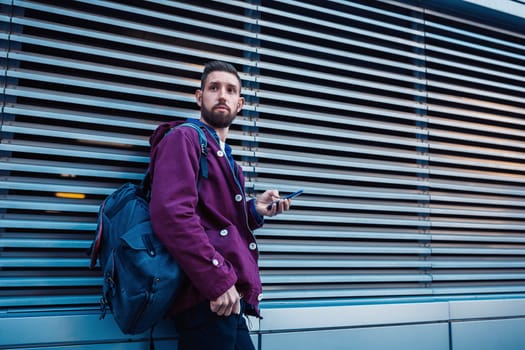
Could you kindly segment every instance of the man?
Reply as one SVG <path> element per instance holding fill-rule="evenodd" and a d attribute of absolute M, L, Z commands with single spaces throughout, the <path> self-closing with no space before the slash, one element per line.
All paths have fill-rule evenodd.
<path fill-rule="evenodd" d="M 241 95 L 241 81 L 235 68 L 227 63 L 216 61 L 206 64 L 201 80 L 201 89 L 196 90 L 195 97 L 201 112 L 201 119 L 192 121 L 204 130 L 208 141 L 207 161 L 208 167 L 208 178 L 199 178 L 201 151 L 197 132 L 189 127 L 174 128 L 165 138 L 160 131 L 153 134 L 151 140 L 152 147 L 151 160 L 152 187 L 150 207 L 153 229 L 185 272 L 188 278 L 170 311 L 178 333 L 180 350 L 254 349 L 243 314 L 260 316 L 258 304 L 262 294 L 262 288 L 258 268 L 258 250 L 253 230 L 262 226 L 264 215 L 272 216 L 290 209 L 290 200 L 283 199 L 270 206 L 279 196 L 278 190 L 267 190 L 255 199 L 245 197 L 243 172 L 233 159 L 230 146 L 225 143 L 231 124 L 244 105 L 244 99 Z"/>

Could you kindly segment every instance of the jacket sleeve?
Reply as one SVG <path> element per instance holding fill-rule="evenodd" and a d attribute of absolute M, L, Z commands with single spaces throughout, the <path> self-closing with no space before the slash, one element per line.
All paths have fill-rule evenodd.
<path fill-rule="evenodd" d="M 207 235 L 196 212 L 198 202 L 197 181 L 199 175 L 200 147 L 196 131 L 190 128 L 183 127 L 175 129 L 167 136 L 153 149 L 151 157 L 151 173 L 152 177 L 150 211 L 153 229 L 155 233 L 173 256 L 196 288 L 209 300 L 214 300 L 228 290 L 237 280 L 236 273 L 231 265 L 211 244 Z"/>
<path fill-rule="evenodd" d="M 263 226 L 264 222 L 264 216 L 261 216 L 256 210 L 255 203 L 256 205 L 256 200 L 253 198 L 247 202 L 248 212 L 248 220 L 250 228 L 252 231 L 259 228 Z"/>

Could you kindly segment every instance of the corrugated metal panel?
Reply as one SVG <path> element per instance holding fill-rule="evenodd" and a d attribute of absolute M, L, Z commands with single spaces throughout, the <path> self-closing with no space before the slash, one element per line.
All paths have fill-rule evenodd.
<path fill-rule="evenodd" d="M 524 72 L 525 50 L 523 31 L 511 32 L 499 27 L 467 21 L 459 16 L 447 16 L 435 11 L 427 11 L 426 16 L 426 40 L 428 92 L 427 100 L 429 121 L 430 173 L 429 188 L 431 197 L 432 245 L 434 290 L 438 293 L 471 293 L 474 289 L 489 293 L 498 289 L 505 292 L 523 292 L 524 230 L 524 161 L 525 133 L 523 116 L 525 112 L 525 84 L 522 78 Z"/>
<path fill-rule="evenodd" d="M 175 2 L 77 1 L 60 3 L 53 1 L 13 1 L 2 1 L 5 48 L 7 62 L 5 95 L 9 98 L 3 110 L 2 141 L 0 145 L 3 195 L 0 199 L 0 207 L 6 209 L 0 220 L 2 231 L 0 239 L 0 307 L 9 309 L 43 307 L 92 307 L 98 303 L 101 282 L 99 271 L 89 271 L 86 252 L 92 238 L 99 202 L 123 181 L 141 179 L 148 159 L 148 137 L 156 125 L 165 120 L 197 116 L 193 94 L 199 83 L 203 63 L 215 57 L 229 61 L 246 70 L 242 75 L 247 84 L 254 79 L 248 73 L 253 62 L 244 57 L 254 50 L 248 39 L 254 36 L 249 27 L 254 21 L 245 4 L 228 7 L 237 16 L 225 22 L 219 4 L 194 5 Z M 231 134 L 231 142 L 240 157 L 247 152 L 242 148 L 253 140 L 248 128 L 255 123 L 248 117 L 241 117 Z M 255 108 L 248 104 L 246 115 Z"/>
<path fill-rule="evenodd" d="M 100 282 L 98 271 L 89 271 L 86 251 L 93 236 L 99 201 L 125 180 L 140 180 L 148 159 L 148 134 L 163 120 L 196 116 L 194 97 L 203 63 L 214 58 L 230 61 L 241 70 L 247 105 L 230 134 L 230 142 L 246 173 L 248 191 L 252 194 L 273 187 L 286 194 L 302 187 L 306 193 L 294 200 L 294 210 L 271 219 L 257 234 L 261 255 L 260 264 L 267 302 L 289 300 L 450 296 L 525 292 L 525 213 L 523 164 L 525 102 L 523 76 L 525 56 L 524 34 L 459 16 L 436 4 L 407 1 L 305 1 L 77 1 L 73 2 L 0 0 L 5 84 L 2 117 L 0 223 L 0 308 L 93 308 L 98 302 Z"/>
<path fill-rule="evenodd" d="M 423 188 L 428 182 L 428 152 L 425 107 L 424 74 L 423 28 L 410 13 L 399 13 L 399 7 L 379 8 L 379 3 L 331 2 L 276 1 L 263 3 L 261 21 L 260 105 L 256 108 L 260 114 L 257 156 L 257 190 L 275 182 L 283 192 L 302 187 L 306 193 L 295 200 L 295 209 L 285 216 L 276 218 L 259 231 L 259 245 L 263 253 L 261 262 L 266 297 L 273 299 L 376 297 L 431 294 L 430 248 L 429 193 Z"/>

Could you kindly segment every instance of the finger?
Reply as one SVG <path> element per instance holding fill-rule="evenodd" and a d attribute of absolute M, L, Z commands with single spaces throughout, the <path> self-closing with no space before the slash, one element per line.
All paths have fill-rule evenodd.
<path fill-rule="evenodd" d="M 233 311 L 232 309 L 233 314 L 239 315 L 241 313 L 241 309 L 240 300 L 239 300 L 234 304 Z"/>
<path fill-rule="evenodd" d="M 217 313 L 217 312 L 219 309 L 219 304 L 215 301 L 210 301 L 210 309 L 213 313 Z"/>
<path fill-rule="evenodd" d="M 223 316 L 228 316 L 228 306 L 226 305 L 221 305 L 218 309 L 216 313 L 217 315 L 221 316 L 225 315 Z"/>

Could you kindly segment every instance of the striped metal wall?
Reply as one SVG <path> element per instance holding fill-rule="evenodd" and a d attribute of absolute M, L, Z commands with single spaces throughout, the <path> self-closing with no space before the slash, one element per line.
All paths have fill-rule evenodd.
<path fill-rule="evenodd" d="M 125 181 L 140 179 L 148 161 L 148 136 L 159 122 L 198 116 L 193 96 L 205 62 L 216 58 L 234 63 L 241 72 L 247 105 L 231 130 L 229 141 L 247 176 L 247 191 L 252 195 L 273 187 L 286 194 L 302 187 L 306 192 L 294 201 L 294 210 L 269 220 L 257 234 L 261 255 L 260 265 L 265 291 L 264 306 L 283 302 L 326 303 L 336 300 L 391 300 L 525 295 L 525 151 L 525 33 L 502 17 L 481 18 L 477 12 L 460 11 L 461 1 L 407 1 L 313 1 L 226 1 L 104 1 L 0 0 L 1 50 L 3 91 L 0 154 L 0 311 L 96 309 L 101 285 L 99 271 L 89 271 L 86 253 L 94 233 L 98 205 L 105 196 Z"/>

